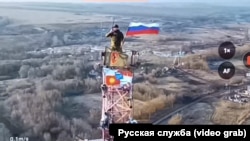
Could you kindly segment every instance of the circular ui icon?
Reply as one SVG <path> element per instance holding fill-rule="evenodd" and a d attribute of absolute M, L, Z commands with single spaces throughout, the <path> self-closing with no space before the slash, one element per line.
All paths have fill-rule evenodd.
<path fill-rule="evenodd" d="M 243 62 L 246 67 L 249 68 L 250 68 L 250 52 L 249 52 L 245 54 L 243 58 Z"/>
<path fill-rule="evenodd" d="M 225 62 L 221 64 L 218 69 L 219 76 L 224 79 L 229 79 L 233 77 L 235 73 L 235 69 L 234 65 L 230 62 Z"/>
<path fill-rule="evenodd" d="M 218 49 L 218 52 L 221 58 L 225 59 L 229 59 L 234 58 L 232 57 L 236 54 L 235 53 L 236 50 L 234 44 L 232 42 L 226 41 L 228 42 L 224 42 L 221 44 L 220 45 Z"/>

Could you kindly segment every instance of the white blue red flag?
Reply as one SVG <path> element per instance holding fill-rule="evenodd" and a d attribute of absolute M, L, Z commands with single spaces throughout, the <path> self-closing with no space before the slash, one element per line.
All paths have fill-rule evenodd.
<path fill-rule="evenodd" d="M 130 24 L 127 31 L 126 36 L 133 36 L 148 35 L 155 35 L 159 34 L 160 28 L 159 24 L 157 23 L 152 23 L 148 24 L 144 23 L 137 23 L 134 22 L 130 23 Z"/>

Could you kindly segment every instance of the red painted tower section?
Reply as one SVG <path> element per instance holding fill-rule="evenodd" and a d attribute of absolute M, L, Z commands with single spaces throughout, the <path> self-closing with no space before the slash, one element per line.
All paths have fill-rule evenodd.
<path fill-rule="evenodd" d="M 130 58 L 125 54 L 123 54 L 123 57 L 118 57 L 122 55 L 117 52 L 112 52 L 105 50 L 107 51 L 101 55 L 104 57 L 104 61 L 102 70 L 103 82 L 101 87 L 102 91 L 102 121 L 101 119 L 102 126 L 102 130 L 103 136 L 102 134 L 103 141 L 112 141 L 113 139 L 109 134 L 108 125 L 112 123 L 127 123 L 133 116 L 133 99 L 132 88 L 133 72 L 131 68 L 134 67 L 135 62 L 138 57 L 136 52 L 132 51 Z M 131 61 L 128 66 L 127 62 Z M 124 58 L 125 55 L 125 60 Z"/>

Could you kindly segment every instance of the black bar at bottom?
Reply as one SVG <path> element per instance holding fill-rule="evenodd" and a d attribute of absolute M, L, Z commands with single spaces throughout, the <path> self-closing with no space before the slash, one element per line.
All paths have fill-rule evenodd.
<path fill-rule="evenodd" d="M 206 138 L 215 139 L 220 139 L 220 141 L 224 140 L 227 141 L 250 141 L 250 126 L 248 125 L 163 125 L 141 124 L 111 124 L 109 129 L 110 135 L 114 136 L 114 141 L 130 141 L 135 139 L 139 139 L 144 140 L 154 139 L 154 141 L 160 141 L 173 140 L 186 139 L 189 141 L 191 140 L 196 141 L 202 141 L 206 139 Z"/>

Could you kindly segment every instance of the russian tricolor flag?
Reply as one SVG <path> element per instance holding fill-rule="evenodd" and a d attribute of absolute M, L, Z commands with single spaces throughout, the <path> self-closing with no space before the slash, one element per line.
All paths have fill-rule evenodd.
<path fill-rule="evenodd" d="M 146 24 L 144 23 L 135 23 L 134 22 L 130 23 L 130 24 L 127 31 L 126 36 L 131 36 L 146 35 L 154 35 L 159 34 L 160 28 L 159 29 L 159 24 L 157 23 Z"/>

